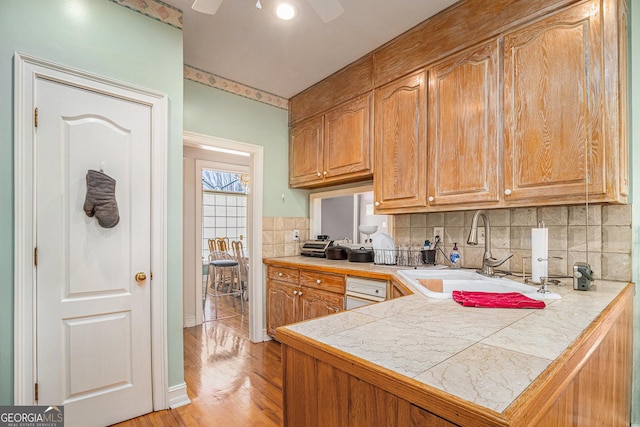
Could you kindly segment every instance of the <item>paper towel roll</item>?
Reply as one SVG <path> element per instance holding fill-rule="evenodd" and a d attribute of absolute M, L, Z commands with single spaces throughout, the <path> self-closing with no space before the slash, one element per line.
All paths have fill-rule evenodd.
<path fill-rule="evenodd" d="M 532 228 L 532 281 L 536 283 L 541 283 L 540 277 L 548 277 L 548 228 Z M 540 258 L 543 261 L 539 261 Z"/>

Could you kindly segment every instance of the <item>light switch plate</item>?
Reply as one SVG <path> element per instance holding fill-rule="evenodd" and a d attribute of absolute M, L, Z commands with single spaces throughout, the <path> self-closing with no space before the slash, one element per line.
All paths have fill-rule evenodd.
<path fill-rule="evenodd" d="M 299 230 L 295 229 L 297 230 L 293 230 L 293 240 L 295 241 L 299 241 L 300 239 L 300 234 Z"/>

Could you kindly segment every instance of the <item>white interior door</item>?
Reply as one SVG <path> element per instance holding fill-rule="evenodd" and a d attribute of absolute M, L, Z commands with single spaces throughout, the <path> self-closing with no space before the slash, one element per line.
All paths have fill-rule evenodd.
<path fill-rule="evenodd" d="M 35 90 L 39 121 L 36 133 L 36 197 L 36 238 L 38 255 L 36 279 L 37 377 L 40 404 L 65 405 L 65 419 L 69 426 L 107 425 L 152 411 L 150 296 L 151 271 L 150 238 L 150 182 L 151 110 L 149 106 L 80 88 L 40 79 Z M 105 173 L 116 180 L 116 197 L 121 221 L 112 229 L 102 228 L 95 217 L 89 218 L 83 210 L 86 191 L 85 175 L 89 169 L 99 169 L 102 164 Z M 135 281 L 137 272 L 145 273 L 147 280 Z"/>

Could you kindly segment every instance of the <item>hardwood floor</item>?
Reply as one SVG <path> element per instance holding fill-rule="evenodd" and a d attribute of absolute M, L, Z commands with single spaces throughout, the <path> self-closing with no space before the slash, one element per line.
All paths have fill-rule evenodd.
<path fill-rule="evenodd" d="M 203 325 L 184 329 L 184 346 L 185 380 L 191 404 L 177 408 L 156 412 L 117 424 L 118 427 L 163 426 L 169 427 L 186 426 L 282 426 L 282 393 L 280 344 L 274 341 L 256 344 L 250 342 L 248 338 L 248 315 L 223 318 L 239 312 L 239 300 L 235 297 L 220 297 L 220 320 L 206 321 Z M 205 310 L 207 319 L 213 318 L 209 296 Z"/>

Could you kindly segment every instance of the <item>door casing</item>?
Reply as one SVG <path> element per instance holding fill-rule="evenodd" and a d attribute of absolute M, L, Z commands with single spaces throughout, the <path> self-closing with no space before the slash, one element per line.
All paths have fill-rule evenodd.
<path fill-rule="evenodd" d="M 184 146 L 200 148 L 209 147 L 250 153 L 250 174 L 251 178 L 249 196 L 251 200 L 249 204 L 248 215 L 248 233 L 251 237 L 249 250 L 250 254 L 249 279 L 249 339 L 253 342 L 263 342 L 271 339 L 266 332 L 264 309 L 263 268 L 262 261 L 262 230 L 263 196 L 262 185 L 256 185 L 256 181 L 262 183 L 263 169 L 264 147 L 252 144 L 228 140 L 197 133 L 185 131 L 183 135 L 183 142 Z M 197 295 L 196 308 L 199 300 Z"/>
<path fill-rule="evenodd" d="M 153 277 L 151 292 L 151 349 L 153 409 L 158 410 L 169 408 L 167 345 L 167 313 L 166 304 L 167 282 L 167 244 L 166 240 L 167 218 L 167 177 L 166 164 L 168 133 L 168 99 L 165 94 L 120 82 L 17 52 L 14 56 L 14 86 L 15 90 L 14 107 L 14 274 L 14 405 L 35 405 L 34 390 L 36 375 L 35 271 L 35 197 L 36 191 L 34 155 L 35 132 L 34 123 L 35 99 L 34 87 L 37 79 L 46 79 L 130 100 L 150 106 L 152 121 L 151 175 L 151 270 Z"/>

